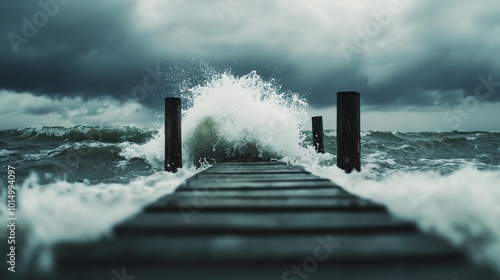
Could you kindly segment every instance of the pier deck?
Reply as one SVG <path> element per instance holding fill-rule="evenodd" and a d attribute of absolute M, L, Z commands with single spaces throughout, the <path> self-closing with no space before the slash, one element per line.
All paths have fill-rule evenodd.
<path fill-rule="evenodd" d="M 230 162 L 215 165 L 189 179 L 173 193 L 146 207 L 144 211 L 116 227 L 114 237 L 90 243 L 62 244 L 56 247 L 55 252 L 59 275 L 51 279 L 218 279 L 382 279 L 386 280 L 397 279 L 496 279 L 489 271 L 475 266 L 465 259 L 462 252 L 437 236 L 421 232 L 413 223 L 394 217 L 383 206 L 351 194 L 332 182 L 315 176 L 301 168 L 276 162 Z"/>

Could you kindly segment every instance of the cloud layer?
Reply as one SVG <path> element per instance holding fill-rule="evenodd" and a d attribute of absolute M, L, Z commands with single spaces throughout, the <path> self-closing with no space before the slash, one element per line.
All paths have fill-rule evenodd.
<path fill-rule="evenodd" d="M 500 63 L 497 59 L 500 42 L 500 7 L 490 0 L 471 1 L 461 0 L 454 1 L 406 0 L 344 1 L 337 0 L 299 1 L 184 0 L 116 0 L 104 1 L 42 0 L 38 2 L 0 2 L 1 33 L 4 37 L 0 42 L 0 89 L 12 92 L 28 92 L 38 96 L 94 98 L 109 97 L 124 102 L 134 99 L 150 107 L 156 107 L 163 96 L 179 94 L 178 84 L 185 80 L 189 86 L 203 80 L 205 64 L 219 71 L 227 69 L 238 75 L 255 70 L 265 78 L 277 80 L 285 89 L 303 94 L 314 108 L 324 108 L 334 105 L 337 90 L 356 90 L 362 92 L 362 104 L 376 110 L 398 110 L 409 106 L 449 108 L 460 106 L 468 96 L 476 96 L 477 86 L 485 85 L 477 78 L 490 79 L 490 95 L 480 102 L 500 102 Z M 148 75 L 155 76 L 154 85 L 144 94 L 140 88 Z"/>
<path fill-rule="evenodd" d="M 2 121 L 0 124 L 0 130 L 28 127 L 39 125 L 46 126 L 67 126 L 82 125 L 101 126 L 130 125 L 142 127 L 157 127 L 161 125 L 162 120 L 156 120 L 150 109 L 134 101 L 130 101 L 122 103 L 108 97 L 91 98 L 84 102 L 80 97 L 51 98 L 44 96 L 35 96 L 29 93 L 16 93 L 4 91 L 0 91 L 0 119 L 9 121 Z"/>

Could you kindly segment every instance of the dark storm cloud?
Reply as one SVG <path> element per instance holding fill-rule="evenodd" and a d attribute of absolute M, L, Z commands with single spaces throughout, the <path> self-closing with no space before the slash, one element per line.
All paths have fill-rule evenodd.
<path fill-rule="evenodd" d="M 235 75 L 243 75 L 254 69 L 266 79 L 274 78 L 286 89 L 304 94 L 313 106 L 324 107 L 334 104 L 337 90 L 357 90 L 362 92 L 364 105 L 383 107 L 446 105 L 459 103 L 464 97 L 474 95 L 479 83 L 478 77 L 487 78 L 491 73 L 494 81 L 500 81 L 500 65 L 497 61 L 500 33 L 497 22 L 500 12 L 491 1 L 419 1 L 401 0 L 398 12 L 386 14 L 392 0 L 352 3 L 342 1 L 318 0 L 311 4 L 306 1 L 291 3 L 285 0 L 269 1 L 168 1 L 154 0 L 124 1 L 73 1 L 59 7 L 60 11 L 38 30 L 38 34 L 20 47 L 16 55 L 7 36 L 11 32 L 22 35 L 23 16 L 31 21 L 34 14 L 41 9 L 37 2 L 0 2 L 0 11 L 2 39 L 0 45 L 0 88 L 37 94 L 90 97 L 110 94 L 118 99 L 128 96 L 135 87 L 142 85 L 146 75 L 150 74 L 146 67 L 165 73 L 157 87 L 148 91 L 147 95 L 167 95 L 178 90 L 175 85 L 184 78 L 195 84 L 204 78 L 199 66 L 205 64 L 220 70 L 230 68 Z M 366 37 L 366 27 L 376 19 L 372 13 L 390 15 L 386 25 L 379 23 L 380 31 Z M 361 35 L 370 40 L 362 49 L 355 43 Z M 158 98 L 139 98 L 141 102 L 152 106 L 158 102 Z M 340 44 L 348 44 L 355 51 L 347 55 Z M 500 93 L 488 96 L 488 101 L 500 101 Z"/>
<path fill-rule="evenodd" d="M 1 43 L 0 87 L 11 90 L 32 92 L 36 94 L 49 94 L 93 96 L 129 92 L 147 74 L 144 66 L 148 64 L 146 46 L 142 44 L 144 40 L 132 33 L 131 15 L 132 1 L 108 1 L 101 3 L 74 0 L 59 6 L 59 12 L 49 19 L 46 25 L 38 28 L 36 35 L 25 44 L 20 44 L 17 55 L 8 37 L 10 32 L 24 37 L 22 28 L 25 24 L 21 18 L 25 17 L 33 24 L 33 14 L 44 10 L 36 1 L 11 3 L 3 0 L 0 5 L 0 16 L 2 20 L 1 33 L 3 37 Z M 56 1 L 42 1 L 56 3 Z"/>

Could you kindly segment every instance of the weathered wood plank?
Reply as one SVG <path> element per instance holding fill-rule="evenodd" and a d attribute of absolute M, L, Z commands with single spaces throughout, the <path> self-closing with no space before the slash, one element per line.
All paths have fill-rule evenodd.
<path fill-rule="evenodd" d="M 423 260 L 456 259 L 461 257 L 460 252 L 439 238 L 432 236 L 424 236 L 416 232 L 405 234 L 362 234 L 354 235 L 340 234 L 249 236 L 232 235 L 200 236 L 178 236 L 128 237 L 106 240 L 90 244 L 67 244 L 57 247 L 58 262 L 67 265 L 74 265 L 106 263 L 139 264 L 163 264 L 171 262 L 222 262 L 227 263 L 250 262 L 300 262 L 305 258 L 313 255 L 315 249 L 320 247 L 321 255 L 330 254 L 326 262 L 373 262 L 411 260 L 416 262 Z"/>
<path fill-rule="evenodd" d="M 215 182 L 192 180 L 194 181 L 189 181 L 187 185 L 182 186 L 179 188 L 194 188 L 219 187 L 220 189 L 229 188 L 307 188 L 314 188 L 337 187 L 331 181 L 327 180 L 308 180 L 300 181 L 302 180 L 279 181 L 244 181 L 246 180 L 238 181 Z"/>
<path fill-rule="evenodd" d="M 211 174 L 203 173 L 203 172 L 196 175 L 189 179 L 189 181 L 198 180 L 219 180 L 223 181 L 236 180 L 252 180 L 256 179 L 279 180 L 285 180 L 296 179 L 298 180 L 311 179 L 311 180 L 322 179 L 309 173 L 303 173 L 303 172 L 292 174 L 269 173 L 265 174 L 260 174 L 248 173 L 227 175 Z"/>
<path fill-rule="evenodd" d="M 209 169 L 209 170 L 203 172 L 206 174 L 223 174 L 227 175 L 238 174 L 292 174 L 303 173 L 305 174 L 310 172 L 308 172 L 303 170 L 293 169 L 286 170 L 286 169 L 279 170 L 269 169 L 264 169 L 255 171 L 242 169 L 240 170 L 234 170 L 230 169 L 226 170 L 213 170 Z"/>
<path fill-rule="evenodd" d="M 215 165 L 213 166 L 220 166 L 218 167 L 229 166 L 233 167 L 246 166 L 260 166 L 279 165 L 286 165 L 288 164 L 278 161 L 251 161 L 241 162 L 237 161 L 233 162 L 229 161 L 230 162 L 222 162 L 218 163 Z"/>
<path fill-rule="evenodd" d="M 384 213 L 371 212 L 367 213 L 339 213 L 333 212 L 317 213 L 313 212 L 293 213 L 282 213 L 278 212 L 270 214 L 266 213 L 237 212 L 233 213 L 204 211 L 200 208 L 194 208 L 184 207 L 177 213 L 142 213 L 116 227 L 115 232 L 121 235 L 132 235 L 143 234 L 152 235 L 157 234 L 161 235 L 174 234 L 197 234 L 201 233 L 212 234 L 247 234 L 310 233 L 321 233 L 328 232 L 332 233 L 345 232 L 385 232 L 412 231 L 416 229 L 413 223 L 392 217 Z"/>
<path fill-rule="evenodd" d="M 284 188 L 262 189 L 257 190 L 255 189 L 231 190 L 225 189 L 222 191 L 216 187 L 204 187 L 206 188 L 186 189 L 176 189 L 178 190 L 174 193 L 179 196 L 187 196 L 191 197 L 196 196 L 212 196 L 232 198 L 237 198 L 241 197 L 246 198 L 260 198 L 273 197 L 292 198 L 296 197 L 311 198 L 335 198 L 339 197 L 352 198 L 357 198 L 353 195 L 340 188 L 333 188 L 315 189 L 311 188 L 305 189 L 282 189 Z"/>
<path fill-rule="evenodd" d="M 356 212 L 361 211 L 366 212 L 373 211 L 382 212 L 387 210 L 381 205 L 375 204 L 367 200 L 360 199 L 355 197 L 343 197 L 311 198 L 297 197 L 293 198 L 279 197 L 262 197 L 258 198 L 241 196 L 242 197 L 231 197 L 231 198 L 215 196 L 206 196 L 202 195 L 189 197 L 173 194 L 163 198 L 145 208 L 147 212 L 178 212 L 182 207 L 186 208 L 203 208 L 203 211 L 221 211 L 254 212 L 274 212 L 279 211 L 294 212 L 343 211 Z"/>
<path fill-rule="evenodd" d="M 236 168 L 228 167 L 213 167 L 209 168 L 205 171 L 203 172 L 222 171 L 231 171 L 235 172 L 240 171 L 250 172 L 269 171 L 269 170 L 276 171 L 305 171 L 304 169 L 296 167 L 284 166 L 263 166 L 259 167 L 234 167 Z"/>
<path fill-rule="evenodd" d="M 295 181 L 304 182 L 312 182 L 310 183 L 321 181 L 325 182 L 329 182 L 333 185 L 333 183 L 327 180 L 311 177 L 295 178 L 291 178 L 288 176 L 263 177 L 266 176 L 264 173 L 262 178 L 256 175 L 251 177 L 240 177 L 237 175 L 232 178 L 228 177 L 226 178 L 212 178 L 208 177 L 200 178 L 196 178 L 190 181 L 191 183 L 204 184 L 210 184 L 217 183 L 222 184 L 226 182 L 260 182 L 264 183 L 269 182 L 297 182 Z"/>
<path fill-rule="evenodd" d="M 216 165 L 209 168 L 202 172 L 203 174 L 222 173 L 228 173 L 232 174 L 237 173 L 241 173 L 245 174 L 252 173 L 281 173 L 285 174 L 290 173 L 306 173 L 311 174 L 302 168 L 297 166 L 287 165 L 264 165 L 246 166 L 242 166 Z"/>
<path fill-rule="evenodd" d="M 105 264 L 90 267 L 83 265 L 64 268 L 56 278 L 52 276 L 44 278 L 43 275 L 37 275 L 36 280 L 68 280 L 109 279 L 112 271 L 117 271 L 119 275 L 125 267 L 127 275 L 136 276 L 135 279 L 164 280 L 167 275 L 169 280 L 203 279 L 210 280 L 253 280 L 257 279 L 262 280 L 288 279 L 293 280 L 302 279 L 296 274 L 284 274 L 292 271 L 292 267 L 302 267 L 303 261 L 273 263 L 267 262 L 229 263 L 189 263 L 171 262 L 159 265 L 149 264 L 127 264 L 123 263 Z M 498 280 L 498 276 L 491 271 L 472 267 L 465 261 L 452 261 L 431 259 L 427 261 L 406 261 L 357 263 L 329 262 L 331 263 L 318 262 L 317 269 L 312 272 L 306 272 L 301 268 L 303 274 L 310 280 L 324 279 L 329 280 L 333 279 L 352 280 L 396 280 L 463 279 Z"/>

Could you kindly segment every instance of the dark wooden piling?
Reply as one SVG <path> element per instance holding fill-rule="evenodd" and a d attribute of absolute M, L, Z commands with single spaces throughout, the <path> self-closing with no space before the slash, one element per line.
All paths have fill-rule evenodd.
<path fill-rule="evenodd" d="M 360 137 L 360 94 L 357 92 L 338 92 L 337 95 L 337 166 L 349 173 L 354 169 L 360 172 L 361 168 L 360 148 L 361 150 Z"/>
<path fill-rule="evenodd" d="M 169 97 L 165 99 L 165 171 L 173 172 L 175 173 L 180 168 L 182 168 L 181 135 L 181 98 Z"/>
<path fill-rule="evenodd" d="M 316 152 L 320 153 L 324 153 L 324 140 L 323 125 L 323 121 L 321 116 L 315 116 L 313 117 L 312 118 L 312 126 L 313 142 Z"/>

